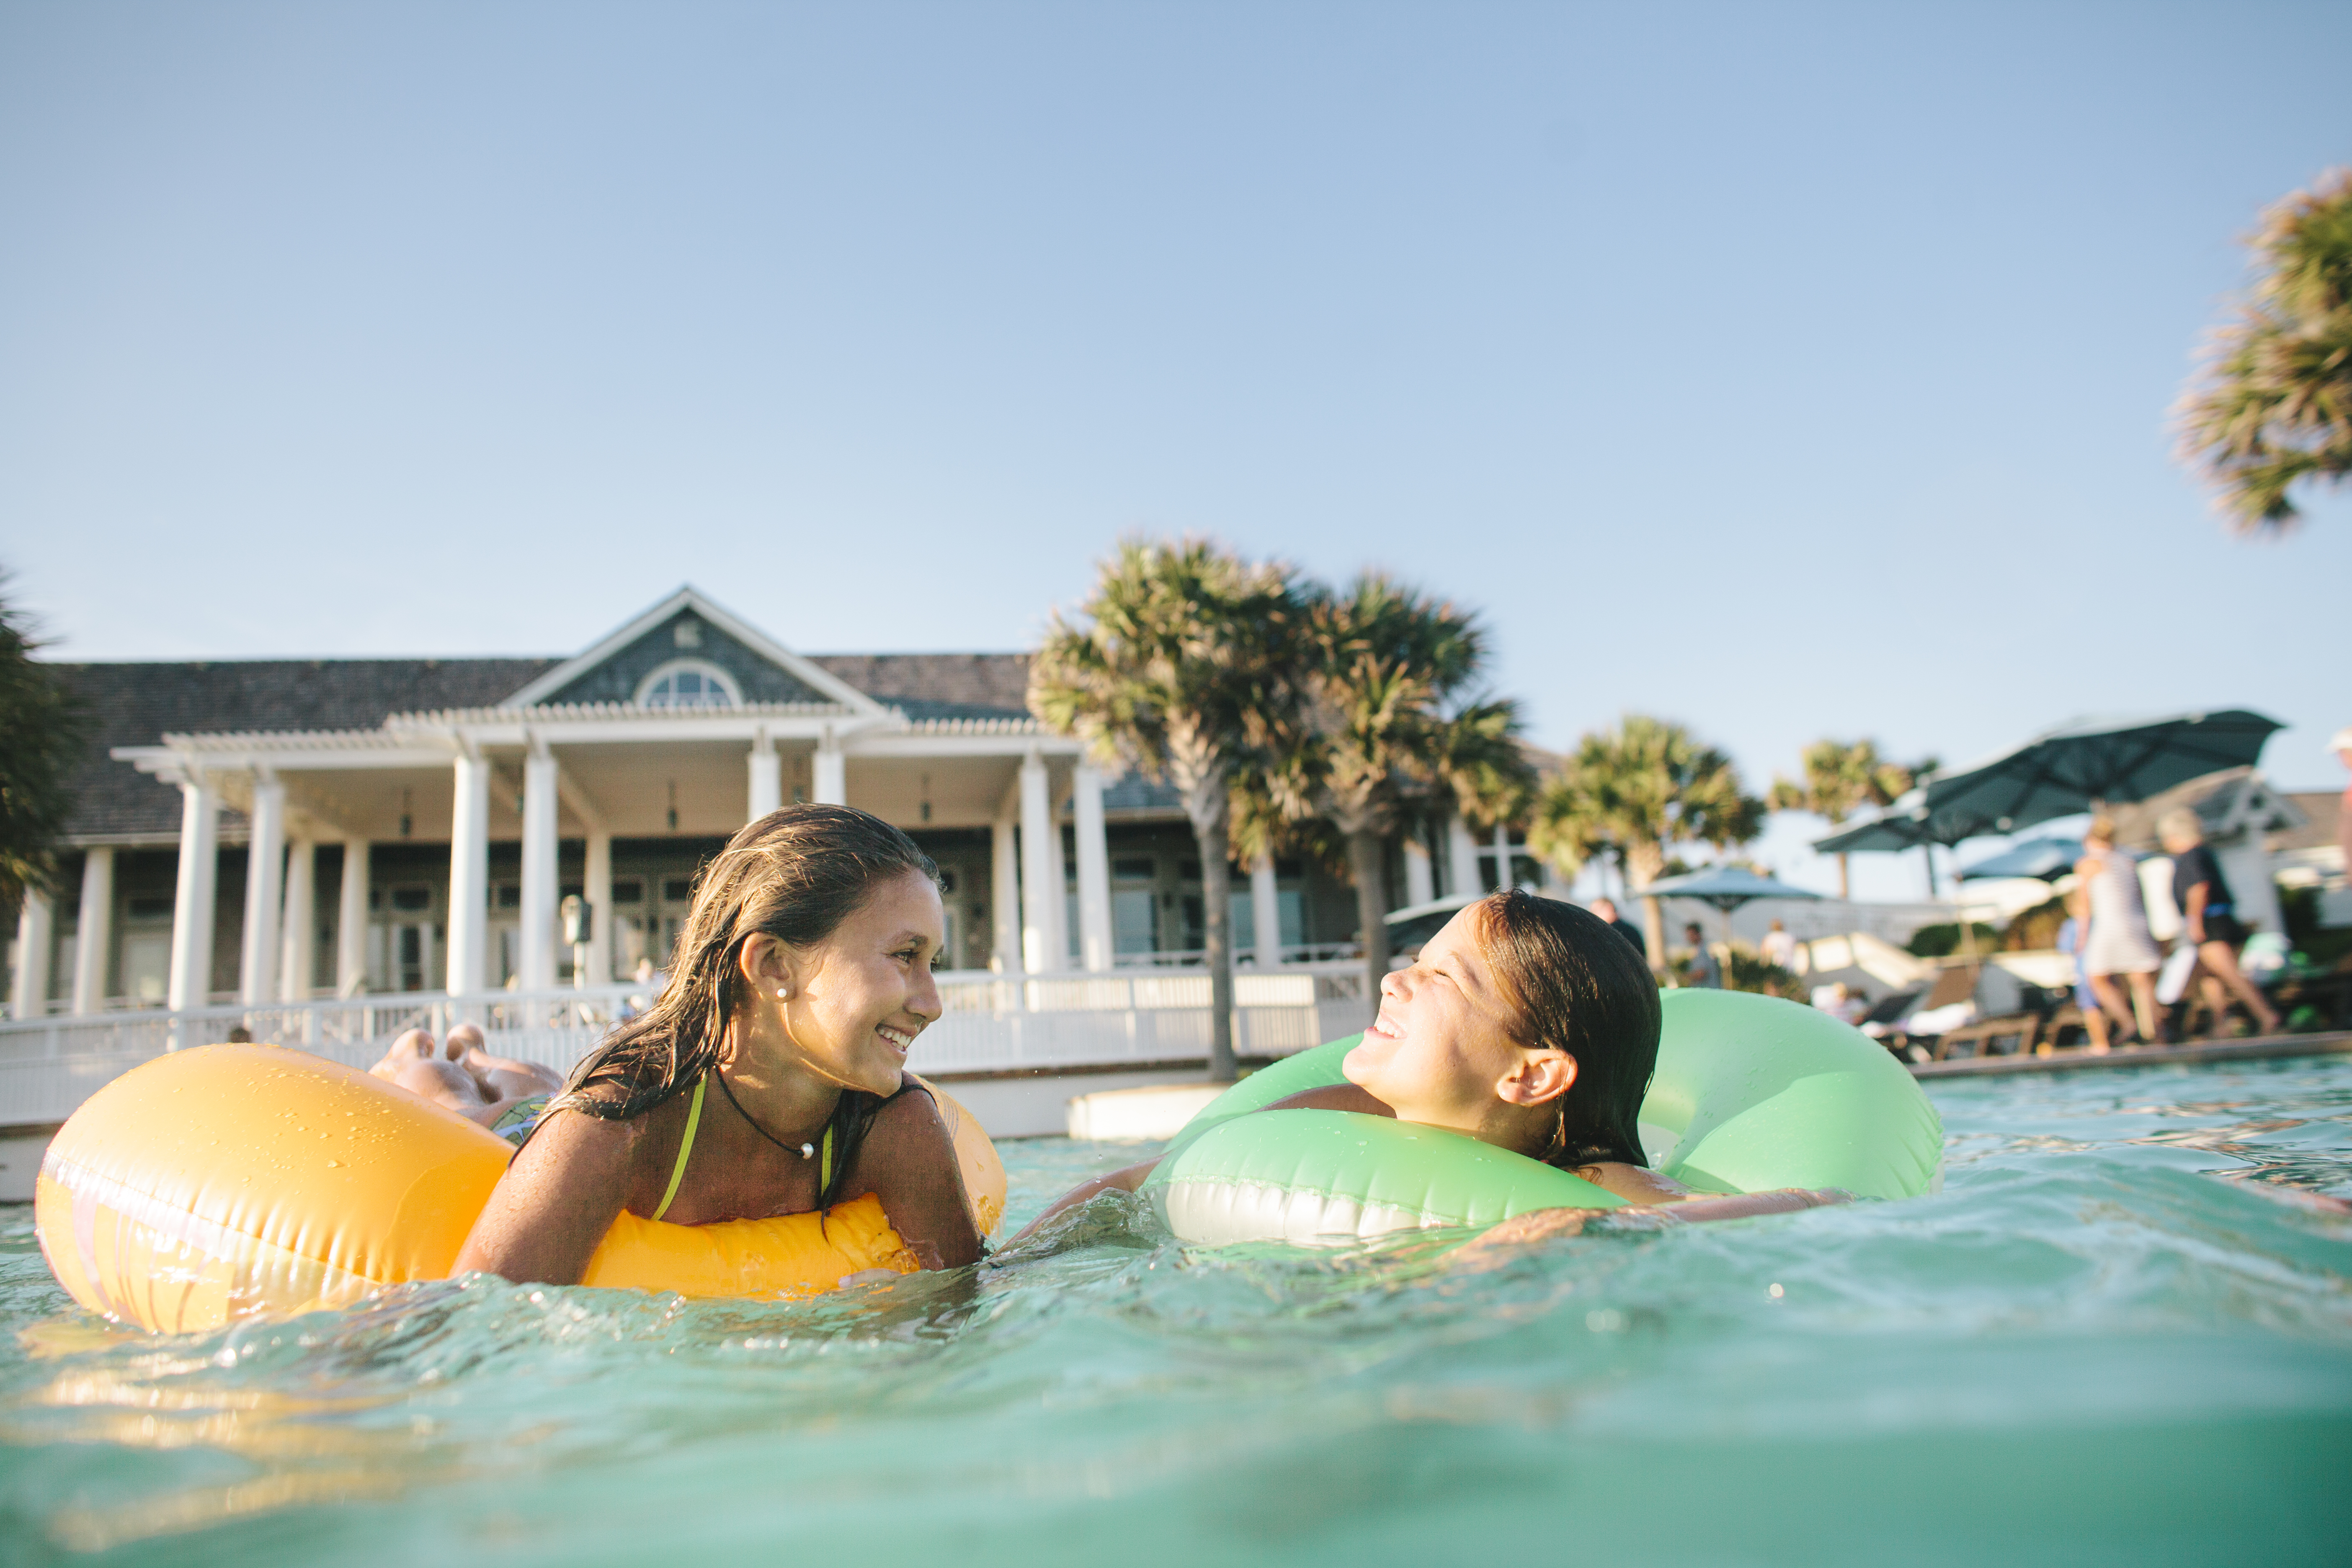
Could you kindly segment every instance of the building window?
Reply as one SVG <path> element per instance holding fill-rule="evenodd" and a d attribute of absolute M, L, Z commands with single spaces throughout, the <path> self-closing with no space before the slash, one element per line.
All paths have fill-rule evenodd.
<path fill-rule="evenodd" d="M 706 660 L 674 660 L 656 668 L 640 687 L 635 700 L 638 706 L 648 708 L 732 707 L 740 704 L 740 696 L 731 677 Z"/>

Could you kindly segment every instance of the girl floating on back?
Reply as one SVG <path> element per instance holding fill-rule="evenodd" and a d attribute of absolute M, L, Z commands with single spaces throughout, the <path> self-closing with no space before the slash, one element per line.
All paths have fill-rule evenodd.
<path fill-rule="evenodd" d="M 1384 977 L 1379 1016 L 1344 1061 L 1346 1084 L 1294 1094 L 1259 1111 L 1339 1110 L 1397 1118 L 1465 1136 L 1562 1169 L 1636 1206 L 1670 1205 L 1678 1219 L 1717 1219 L 1813 1206 L 1840 1195 L 1796 1190 L 1703 1197 L 1647 1168 L 1635 1121 L 1658 1055 L 1661 1017 L 1656 984 L 1638 952 L 1595 916 L 1572 905 L 1510 890 L 1467 906 L 1424 945 L 1413 964 Z M 1497 1243 L 1575 1231 L 1593 1211 L 1563 1207 L 1521 1215 L 1492 1228 L 1484 1240 Z M 1109 1188 L 1137 1191 L 1158 1163 L 1147 1162 L 1083 1184 L 1049 1208 L 1039 1223 Z"/>

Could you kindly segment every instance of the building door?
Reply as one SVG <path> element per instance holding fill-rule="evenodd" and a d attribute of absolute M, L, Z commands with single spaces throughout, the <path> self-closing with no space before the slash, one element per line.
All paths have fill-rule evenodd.
<path fill-rule="evenodd" d="M 122 938 L 121 951 L 122 994 L 132 1005 L 148 1006 L 162 1005 L 167 1000 L 171 937 L 168 931 L 129 931 Z"/>
<path fill-rule="evenodd" d="M 419 922 L 395 924 L 392 929 L 394 989 L 401 993 L 415 993 L 426 990 L 430 984 L 428 974 L 432 945 L 430 926 Z"/>
<path fill-rule="evenodd" d="M 1150 885 L 1135 888 L 1114 888 L 1111 895 L 1115 953 L 1148 955 L 1158 950 L 1157 899 Z"/>

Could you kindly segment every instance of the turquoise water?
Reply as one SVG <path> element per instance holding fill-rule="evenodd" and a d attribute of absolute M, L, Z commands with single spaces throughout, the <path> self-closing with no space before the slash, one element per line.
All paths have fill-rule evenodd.
<path fill-rule="evenodd" d="M 1571 1238 L 1473 1273 L 1428 1238 L 1335 1252 L 1183 1248 L 1119 1199 L 1103 1199 L 1052 1248 L 798 1307 L 754 1308 L 478 1283 L 407 1288 L 366 1309 L 172 1341 L 114 1334 L 76 1311 L 46 1275 L 23 1207 L 0 1214 L 0 1550 L 9 1561 L 271 1564 L 761 1562 L 1740 1563 L 2326 1563 L 2352 1550 L 2352 1068 L 2342 1058 L 2195 1069 L 2143 1068 L 1936 1088 L 1951 1142 L 1941 1194 L 1660 1234 Z M 1137 1151 L 1055 1141 L 1007 1145 L 1016 1224 L 1072 1182 Z"/>

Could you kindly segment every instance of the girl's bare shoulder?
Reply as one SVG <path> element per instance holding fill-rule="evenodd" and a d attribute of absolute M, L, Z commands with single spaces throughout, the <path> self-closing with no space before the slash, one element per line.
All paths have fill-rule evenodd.
<path fill-rule="evenodd" d="M 561 1170 L 575 1180 L 628 1180 L 640 1165 L 655 1160 L 666 1142 L 672 1153 L 682 1131 L 682 1116 L 674 1103 L 667 1101 L 628 1120 L 604 1117 L 572 1105 L 551 1109 L 515 1158 L 515 1170 Z"/>

